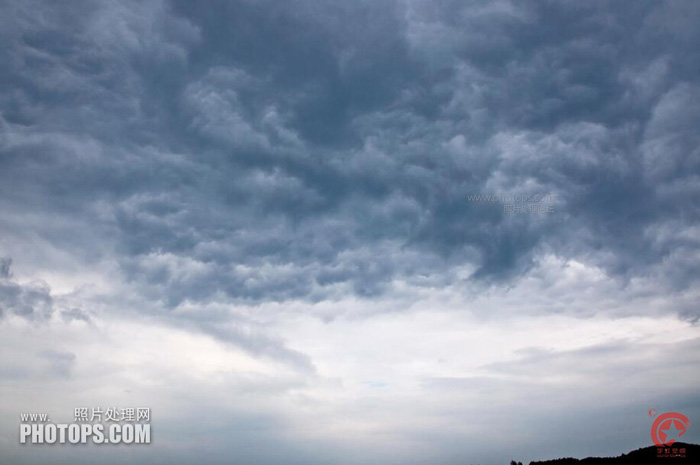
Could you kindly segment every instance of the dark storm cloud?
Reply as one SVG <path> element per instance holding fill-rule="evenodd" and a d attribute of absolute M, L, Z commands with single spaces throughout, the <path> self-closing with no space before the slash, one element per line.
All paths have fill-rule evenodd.
<path fill-rule="evenodd" d="M 472 279 L 498 282 L 518 278 L 547 250 L 568 258 L 581 257 L 625 278 L 655 274 L 682 289 L 697 283 L 698 269 L 691 257 L 698 252 L 698 149 L 699 85 L 694 68 L 699 33 L 686 18 L 699 16 L 695 2 L 612 4 L 605 2 L 291 2 L 231 2 L 191 3 L 6 3 L 4 7 L 2 91 L 2 186 L 3 228 L 17 237 L 26 229 L 89 260 L 114 255 L 133 288 L 168 307 L 214 299 L 248 302 L 328 299 L 351 293 L 370 298 L 391 290 L 393 280 L 432 275 L 444 285 L 453 282 L 452 268 L 471 264 L 476 271 Z M 555 213 L 544 215 L 505 214 L 501 204 L 469 202 L 469 194 L 556 194 Z M 24 212 L 61 222 L 29 219 Z"/>
<path fill-rule="evenodd" d="M 353 327 L 372 313 L 422 309 L 439 317 L 443 305 L 456 320 L 467 312 L 482 322 L 538 315 L 585 318 L 677 315 L 697 321 L 700 269 L 700 77 L 700 3 L 694 0 L 668 2 L 387 0 L 208 1 L 12 0 L 0 3 L 0 255 L 16 258 L 0 260 L 0 317 L 8 335 L 26 322 L 52 321 L 56 344 L 44 340 L 46 325 L 30 325 L 44 352 L 11 350 L 23 357 L 0 369 L 0 378 L 25 381 L 50 379 L 82 386 L 146 379 L 159 400 L 180 400 L 158 451 L 143 459 L 157 462 L 171 445 L 174 462 L 191 460 L 198 453 L 214 464 L 236 457 L 251 463 L 449 462 L 481 453 L 482 463 L 506 457 L 485 455 L 483 418 L 510 442 L 513 452 L 539 457 L 554 442 L 562 454 L 590 454 L 592 442 L 610 449 L 648 437 L 648 425 L 632 417 L 660 399 L 697 417 L 697 341 L 659 319 L 658 339 L 669 336 L 669 344 L 619 340 L 568 351 L 539 346 L 478 368 L 465 378 L 441 362 L 412 360 L 405 379 L 366 382 L 363 371 L 384 373 L 382 353 L 396 351 L 391 336 L 377 350 L 368 350 L 369 329 L 334 355 L 335 339 L 313 335 Z M 152 323 L 203 333 L 272 365 L 269 371 L 293 371 L 292 378 L 256 377 L 231 349 L 182 358 L 183 370 L 165 381 L 151 371 L 161 346 L 158 339 L 132 346 L 130 337 L 160 335 Z M 478 194 L 553 195 L 551 214 L 505 213 L 502 204 L 469 199 Z M 102 363 L 93 363 L 116 339 L 140 354 L 116 350 Z M 599 429 L 601 419 L 615 419 L 619 438 Z M 336 450 L 308 438 L 338 436 Z M 403 459 L 409 443 L 431 452 Z M 96 460 L 67 450 L 65 463 Z M 52 284 L 18 279 L 37 271 Z M 375 443 L 399 444 L 375 457 Z M 321 324 L 293 312 L 309 312 L 325 319 Z M 390 395 L 366 395 L 388 384 Z M 357 447 L 362 436 L 371 437 L 368 447 Z M 251 411 L 231 414 L 226 405 Z M 205 427 L 192 437 L 194 422 Z M 112 366 L 119 377 L 105 377 Z"/>

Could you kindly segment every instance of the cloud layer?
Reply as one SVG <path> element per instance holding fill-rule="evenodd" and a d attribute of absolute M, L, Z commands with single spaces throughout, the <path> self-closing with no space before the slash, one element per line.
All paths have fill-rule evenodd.
<path fill-rule="evenodd" d="M 30 410 L 34 405 L 15 391 L 12 383 L 51 379 L 59 385 L 92 383 L 87 398 L 102 402 L 117 394 L 94 386 L 133 383 L 141 401 L 155 402 L 155 377 L 144 368 L 160 366 L 157 346 L 146 356 L 127 344 L 97 343 L 89 336 L 129 327 L 146 339 L 149 333 L 218 354 L 220 381 L 185 383 L 218 399 L 227 390 L 256 392 L 249 409 L 227 404 L 240 418 L 211 426 L 211 461 L 228 455 L 227 440 L 245 430 L 253 445 L 242 447 L 241 460 L 260 463 L 370 462 L 352 446 L 364 443 L 384 463 L 423 459 L 445 464 L 465 460 L 506 460 L 473 439 L 482 423 L 505 428 L 512 451 L 548 458 L 524 429 L 581 413 L 582 426 L 595 422 L 566 391 L 589 379 L 595 396 L 611 395 L 609 416 L 647 410 L 660 400 L 700 413 L 690 387 L 696 385 L 700 274 L 700 83 L 697 74 L 700 8 L 694 0 L 618 2 L 363 0 L 229 1 L 71 2 L 7 1 L 0 6 L 0 163 L 0 257 L 0 333 L 22 332 L 25 338 L 3 346 L 8 361 L 30 344 L 28 353 L 0 368 L 3 392 Z M 444 336 L 467 322 L 498 340 L 472 346 L 470 331 L 460 331 L 448 348 L 426 344 L 423 355 L 408 349 L 422 339 L 421 324 Z M 664 391 L 651 374 L 637 379 L 645 397 L 631 383 L 615 388 L 613 372 L 633 373 L 651 357 L 650 373 L 669 378 L 664 366 L 685 374 Z M 165 410 L 186 401 L 175 386 L 188 370 L 175 364 L 162 375 L 174 381 L 161 387 Z M 103 377 L 97 363 L 82 362 L 84 347 L 91 347 L 121 373 Z M 548 341 L 548 331 L 563 331 L 560 321 L 575 328 L 576 345 Z M 549 415 L 527 410 L 537 396 L 557 400 Z M 514 321 L 532 328 L 532 336 L 509 345 Z M 473 363 L 450 365 L 462 346 L 479 355 Z M 571 435 L 557 440 L 585 453 L 599 453 Z M 229 365 L 223 353 L 260 365 L 248 370 Z M 70 410 L 73 399 L 59 387 L 55 408 Z M 17 463 L 41 462 L 41 456 L 14 451 Z M 169 417 L 177 425 L 192 424 L 192 412 Z M 615 439 L 631 446 L 646 444 L 631 433 Z M 475 196 L 524 197 L 531 201 L 490 201 Z M 403 454 L 394 446 L 410 436 L 415 442 Z M 12 437 L 13 420 L 3 420 L 2 437 Z M 255 455 L 274 443 L 285 453 Z M 179 427 L 171 426 L 163 440 L 176 442 Z M 507 423 L 514 410 L 526 412 L 523 421 Z M 337 414 L 349 419 L 339 427 L 328 420 Z M 430 432 L 434 445 L 419 441 Z M 623 400 L 639 394 L 633 406 Z"/>

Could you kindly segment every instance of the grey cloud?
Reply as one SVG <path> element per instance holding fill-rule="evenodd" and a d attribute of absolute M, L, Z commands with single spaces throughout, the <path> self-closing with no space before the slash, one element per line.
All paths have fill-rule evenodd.
<path fill-rule="evenodd" d="M 10 267 L 12 263 L 12 259 L 9 257 L 4 257 L 0 258 L 0 279 L 10 279 Z"/>
<path fill-rule="evenodd" d="M 176 316 L 173 320 L 173 324 L 190 329 L 195 328 L 223 342 L 242 349 L 255 356 L 263 357 L 286 364 L 303 373 L 314 374 L 316 369 L 308 355 L 287 347 L 284 341 L 279 338 L 269 335 L 262 326 L 242 317 L 232 318 L 225 313 L 200 311 L 193 315 L 187 316 Z"/>
<path fill-rule="evenodd" d="M 68 379 L 71 377 L 77 358 L 74 353 L 60 350 L 46 349 L 30 355 L 30 358 L 23 360 L 20 358 L 10 361 L 9 358 L 0 368 L 0 379 L 5 380 L 19 380 L 30 382 L 35 380 L 58 379 Z"/>
<path fill-rule="evenodd" d="M 483 318 L 553 314 L 578 317 L 675 315 L 698 320 L 700 187 L 699 118 L 700 11 L 697 0 L 620 2 L 399 0 L 338 2 L 334 0 L 173 2 L 4 1 L 0 7 L 0 130 L 0 247 L 21 262 L 20 251 L 32 251 L 32 267 L 60 277 L 79 268 L 109 270 L 106 296 L 100 290 L 57 297 L 43 282 L 17 282 L 6 259 L 0 259 L 0 316 L 45 321 L 58 311 L 67 332 L 101 321 L 91 305 L 122 318 L 135 317 L 206 334 L 255 356 L 291 366 L 300 379 L 318 381 L 314 360 L 269 328 L 270 307 L 316 312 L 327 322 L 358 309 L 345 302 L 363 299 L 371 312 L 405 311 L 420 292 L 459 293 L 459 305 Z M 428 456 L 427 463 L 453 463 L 484 446 L 465 442 L 461 427 L 483 417 L 510 441 L 515 452 L 541 459 L 542 431 L 552 432 L 550 454 L 589 454 L 582 437 L 610 450 L 620 438 L 633 449 L 649 427 L 633 418 L 659 398 L 697 417 L 697 340 L 669 344 L 645 344 L 627 340 L 560 353 L 536 346 L 512 361 L 481 367 L 483 377 L 427 379 L 409 404 L 359 399 L 375 419 L 381 411 L 405 411 L 455 427 L 436 428 L 428 421 L 392 433 L 451 455 Z M 194 447 L 172 460 L 230 461 L 230 437 L 244 463 L 368 462 L 360 451 L 348 455 L 284 436 L 284 419 L 241 415 L 215 424 L 207 439 L 227 446 Z M 505 214 L 502 203 L 473 202 L 471 194 L 554 194 L 553 214 Z M 46 351 L 34 358 L 51 378 L 70 379 L 78 365 L 75 352 Z M 278 387 L 256 380 L 231 391 L 244 397 L 258 385 L 286 404 L 304 381 Z M 0 372 L 5 379 L 25 379 L 39 372 L 10 365 Z M 562 279 L 563 267 L 542 265 L 551 257 L 583 265 Z M 599 419 L 617 419 L 621 437 L 605 436 Z M 75 456 L 66 448 L 66 462 L 95 461 L 92 455 Z M 173 423 L 167 433 L 179 438 L 192 434 Z M 483 443 L 484 427 L 466 432 Z M 157 460 L 132 452 L 134 461 Z"/>
<path fill-rule="evenodd" d="M 66 379 L 71 376 L 71 372 L 76 362 L 76 356 L 74 353 L 54 350 L 46 350 L 39 353 L 38 357 L 46 363 L 48 372 L 49 374 L 58 378 Z"/>
<path fill-rule="evenodd" d="M 79 308 L 72 308 L 70 309 L 62 310 L 61 315 L 62 319 L 67 322 L 76 321 L 82 321 L 91 324 L 92 320 L 89 314 Z"/>
<path fill-rule="evenodd" d="M 28 320 L 38 322 L 44 321 L 51 317 L 53 310 L 53 299 L 51 295 L 50 287 L 43 281 L 34 281 L 20 284 L 13 280 L 9 270 L 12 262 L 11 258 L 3 258 L 0 264 L 0 317 L 7 313 L 22 317 Z"/>
<path fill-rule="evenodd" d="M 540 2 L 481 4 L 394 2 L 263 4 L 241 1 L 193 6 L 187 2 L 159 3 L 149 6 L 98 4 L 75 24 L 57 20 L 78 10 L 44 5 L 46 25 L 23 19 L 5 32 L 13 39 L 6 82 L 18 84 L 3 91 L 4 202 L 9 210 L 33 203 L 36 214 L 63 214 L 99 233 L 76 241 L 74 234 L 46 225 L 31 225 L 54 244 L 92 258 L 115 250 L 125 278 L 143 292 L 170 307 L 222 295 L 239 302 L 330 299 L 340 287 L 365 298 L 391 292 L 393 280 L 433 274 L 449 285 L 453 266 L 474 266 L 473 280 L 508 284 L 534 265 L 543 250 L 591 261 L 625 278 L 648 275 L 670 258 L 677 261 L 673 280 L 682 290 L 698 280 L 694 268 L 673 253 L 681 242 L 687 256 L 698 250 L 690 232 L 697 224 L 697 139 L 692 131 L 697 87 L 688 71 L 693 31 L 670 33 L 668 21 L 684 8 L 644 2 L 632 13 L 623 5 Z M 502 205 L 469 202 L 469 194 L 516 192 L 557 194 L 554 215 L 504 215 Z M 38 52 L 46 69 L 65 77 L 47 79 L 64 87 L 46 88 L 30 65 Z M 20 214 L 5 220 L 7 230 L 21 230 Z M 685 239 L 660 238 L 659 230 L 674 229 Z M 351 25 L 360 22 L 366 26 L 362 35 Z M 26 18 L 18 6 L 7 13 Z M 46 29 L 63 41 L 47 40 Z"/>

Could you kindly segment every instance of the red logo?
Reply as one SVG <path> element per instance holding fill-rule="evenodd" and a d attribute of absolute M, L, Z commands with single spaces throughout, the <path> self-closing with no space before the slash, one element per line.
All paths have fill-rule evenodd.
<path fill-rule="evenodd" d="M 676 412 L 669 412 L 659 415 L 655 420 L 651 429 L 651 439 L 657 447 L 670 446 L 675 442 L 679 441 L 681 436 L 686 432 L 690 425 L 689 419 L 685 416 Z"/>

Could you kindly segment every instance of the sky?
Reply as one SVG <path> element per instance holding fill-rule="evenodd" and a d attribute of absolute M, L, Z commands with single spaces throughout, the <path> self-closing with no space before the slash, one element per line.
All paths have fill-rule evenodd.
<path fill-rule="evenodd" d="M 0 457 L 14 464 L 93 464 L 420 465 L 499 464 L 567 456 L 616 455 L 651 445 L 649 410 L 680 412 L 700 425 L 700 3 L 695 0 L 614 2 L 559 0 L 354 0 L 232 1 L 1 0 L 0 9 Z M 20 413 L 47 413 L 53 421 L 73 422 L 74 407 L 150 407 L 153 443 L 146 445 L 19 445 Z M 700 428 L 690 426 L 683 440 L 700 443 Z"/>

